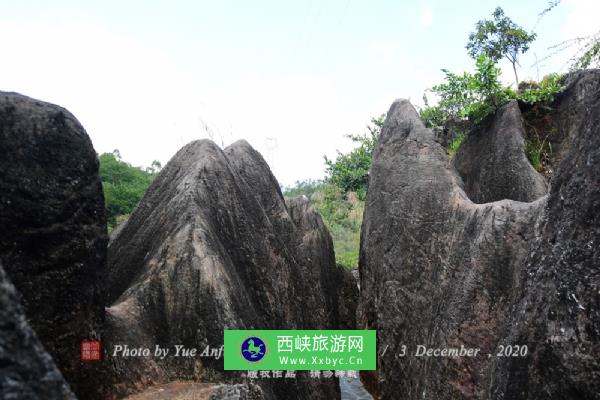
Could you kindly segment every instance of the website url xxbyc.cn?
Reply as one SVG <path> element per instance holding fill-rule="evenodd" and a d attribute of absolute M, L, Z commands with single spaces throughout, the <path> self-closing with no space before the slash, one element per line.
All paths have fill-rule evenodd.
<path fill-rule="evenodd" d="M 279 360 L 282 365 L 317 366 L 322 365 L 335 367 L 345 365 L 354 365 L 359 366 L 363 364 L 363 360 L 361 357 L 351 356 L 347 358 L 345 357 L 327 357 L 329 356 L 322 357 L 318 356 L 302 357 L 279 356 Z"/>

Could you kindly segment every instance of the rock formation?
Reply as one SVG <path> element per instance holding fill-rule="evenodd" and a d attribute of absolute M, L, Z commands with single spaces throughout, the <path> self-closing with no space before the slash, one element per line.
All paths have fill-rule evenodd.
<path fill-rule="evenodd" d="M 19 296 L 15 288 L 9 281 L 1 264 L 0 267 L 0 398 L 5 399 L 58 400 L 75 399 L 64 379 L 56 367 L 50 355 L 46 352 L 28 323 L 19 300 Z"/>
<path fill-rule="evenodd" d="M 504 199 L 526 202 L 530 202 L 546 194 L 547 190 L 547 185 L 544 178 L 536 172 L 527 158 L 525 150 L 525 134 L 521 114 L 517 102 L 514 100 L 499 109 L 497 113 L 475 129 L 471 131 L 457 153 L 454 164 L 459 174 L 463 179 L 465 192 L 474 203 L 486 203 Z"/>
<path fill-rule="evenodd" d="M 359 328 L 378 329 L 378 371 L 362 375 L 372 393 L 384 399 L 525 398 L 598 398 L 600 366 L 599 262 L 600 158 L 600 90 L 589 82 L 600 82 L 600 71 L 591 71 L 570 80 L 570 86 L 553 107 L 560 111 L 565 103 L 581 114 L 570 118 L 574 125 L 565 128 L 573 138 L 547 196 L 543 194 L 543 180 L 525 163 L 520 114 L 514 102 L 499 110 L 489 128 L 475 133 L 457 155 L 457 169 L 406 99 L 393 103 L 375 151 L 361 236 Z M 479 348 L 479 357 L 415 357 L 418 344 L 431 348 Z M 496 357 L 501 345 L 528 346 L 527 357 Z M 564 338 L 558 341 L 552 339 L 558 333 Z"/>
<path fill-rule="evenodd" d="M 92 399 L 98 396 L 97 383 L 99 376 L 97 365 L 79 362 L 79 344 L 82 339 L 100 336 L 104 302 L 101 286 L 105 279 L 106 227 L 102 190 L 95 151 L 85 131 L 74 117 L 63 108 L 12 93 L 0 92 L 0 227 L 0 257 L 7 275 L 21 294 L 25 314 L 44 347 L 52 357 L 75 393 L 83 398 Z"/>
<path fill-rule="evenodd" d="M 158 176 L 126 224 L 114 231 L 106 263 L 105 215 L 96 157 L 88 136 L 74 117 L 62 108 L 12 93 L 0 93 L 0 288 L 0 398 L 67 399 L 109 399 L 130 395 L 132 399 L 186 398 L 190 394 L 213 399 L 339 398 L 337 380 L 249 380 L 236 371 L 223 371 L 223 360 L 209 357 L 106 357 L 101 364 L 79 362 L 79 342 L 86 338 L 101 338 L 110 352 L 116 344 L 138 347 L 219 347 L 223 342 L 223 329 L 354 329 L 357 289 L 353 275 L 335 264 L 332 241 L 323 223 L 306 198 L 285 199 L 262 156 L 242 140 L 223 150 L 210 141 L 194 141 L 179 151 Z M 600 398 L 600 70 L 569 75 L 568 85 L 544 123 L 553 130 L 552 178 L 550 184 L 529 165 L 525 156 L 523 119 L 517 102 L 510 103 L 470 134 L 453 161 L 449 158 L 406 99 L 392 104 L 374 155 L 361 237 L 359 327 L 378 330 L 378 370 L 362 375 L 374 396 L 386 399 L 491 399 Z M 418 346 L 433 349 L 468 347 L 479 351 L 463 357 L 416 356 Z M 518 356 L 497 356 L 503 346 L 519 345 Z"/>
<path fill-rule="evenodd" d="M 558 129 L 555 139 L 563 146 L 555 146 L 564 157 L 560 163 L 545 205 L 544 213 L 538 222 L 537 240 L 530 244 L 527 258 L 523 260 L 521 277 L 523 288 L 508 317 L 501 339 L 503 343 L 523 343 L 528 345 L 530 357 L 499 359 L 493 370 L 492 397 L 496 399 L 509 398 L 526 398 L 531 399 L 564 398 L 600 399 L 600 69 L 573 74 L 567 78 L 568 88 L 552 107 L 557 110 L 553 123 Z"/>
<path fill-rule="evenodd" d="M 114 344 L 151 347 L 155 345 L 218 346 L 223 342 L 223 329 L 354 328 L 356 288 L 352 275 L 335 264 L 331 237 L 306 199 L 285 200 L 264 159 L 245 142 L 238 142 L 223 151 L 210 141 L 196 141 L 183 148 L 161 173 L 127 223 L 115 231 L 110 246 L 109 269 L 105 269 L 106 244 L 104 206 L 96 156 L 88 136 L 74 117 L 62 108 L 9 92 L 0 94 L 0 225 L 0 258 L 7 271 L 0 270 L 0 300 L 2 304 L 0 349 L 1 395 L 37 398 L 73 398 L 72 392 L 25 320 L 25 316 L 77 396 L 87 399 L 120 397 L 158 383 L 198 380 L 211 398 L 290 398 L 340 397 L 336 380 L 299 379 L 294 381 L 251 383 L 238 373 L 222 371 L 222 359 L 171 357 L 165 359 L 112 357 L 106 351 L 102 363 L 84 363 L 79 360 L 79 341 L 89 338 L 102 339 L 109 352 Z M 9 277 L 22 295 L 23 311 Z"/>
<path fill-rule="evenodd" d="M 565 78 L 565 89 L 550 107 L 539 112 L 532 113 L 540 110 L 529 110 L 530 106 L 522 105 L 527 125 L 537 130 L 542 130 L 549 134 L 547 139 L 552 150 L 549 161 L 553 169 L 558 168 L 561 160 L 565 158 L 575 137 L 579 134 L 578 129 L 584 123 L 589 113 L 589 107 L 593 105 L 593 98 L 600 89 L 600 70 L 587 70 L 568 74 Z"/>
<path fill-rule="evenodd" d="M 109 245 L 109 301 L 108 316 L 111 332 L 108 347 L 120 343 L 144 346 L 182 344 L 189 347 L 218 346 L 223 343 L 223 329 L 306 329 L 335 328 L 348 312 L 338 305 L 340 295 L 337 283 L 342 280 L 345 272 L 336 267 L 331 239 L 319 217 L 303 199 L 291 200 L 286 204 L 276 181 L 262 157 L 245 142 L 239 141 L 222 151 L 210 140 L 191 142 L 178 152 L 157 177 L 136 209 Z M 244 382 L 239 373 L 222 371 L 222 360 L 203 358 L 171 358 L 163 362 L 155 359 L 131 360 L 114 359 L 115 367 L 124 383 L 120 393 L 132 392 L 145 385 L 180 379 L 193 379 L 205 382 Z M 340 395 L 335 381 L 300 379 L 294 382 L 260 381 L 265 398 L 335 398 Z"/>

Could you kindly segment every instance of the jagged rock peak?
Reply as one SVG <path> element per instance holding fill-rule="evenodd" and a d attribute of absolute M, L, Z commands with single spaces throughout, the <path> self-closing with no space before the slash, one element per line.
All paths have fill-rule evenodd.
<path fill-rule="evenodd" d="M 479 201 L 504 199 L 475 205 L 463 189 L 463 183 L 452 162 L 427 128 L 415 120 L 416 112 L 405 100 L 393 103 L 374 155 L 361 235 L 359 326 L 378 329 L 378 347 L 388 350 L 378 355 L 378 371 L 362 375 L 370 391 L 381 398 L 421 399 L 482 398 L 597 398 L 599 362 L 592 350 L 599 345 L 600 319 L 596 292 L 600 284 L 598 272 L 599 243 L 600 161 L 600 92 L 587 77 L 598 76 L 595 70 L 576 77 L 555 104 L 556 116 L 565 116 L 564 104 L 576 104 L 576 114 L 557 122 L 557 137 L 564 137 L 564 154 L 548 195 L 540 182 L 524 162 L 519 112 L 513 102 L 497 112 L 490 125 L 467 142 L 457 164 L 470 166 L 463 173 L 469 194 Z M 483 357 L 415 357 L 418 346 L 436 349 L 464 347 L 479 349 Z M 528 356 L 498 358 L 499 345 L 527 346 Z M 485 186 L 497 178 L 493 173 L 502 174 L 504 183 L 518 181 L 516 192 L 509 185 Z M 509 134 L 503 146 L 494 145 L 492 141 Z M 479 154 L 483 154 L 480 171 L 473 167 Z M 406 345 L 407 357 L 396 357 Z M 576 89 L 586 82 L 589 90 Z M 504 198 L 512 196 L 527 203 Z"/>
<path fill-rule="evenodd" d="M 319 217 L 312 209 L 286 205 L 276 180 L 262 157 L 246 141 L 239 141 L 223 150 L 210 141 L 195 141 L 182 148 L 159 174 L 136 209 L 109 246 L 109 283 L 111 290 L 108 312 L 112 344 L 127 341 L 143 346 L 149 343 L 220 346 L 223 339 L 223 329 L 316 329 L 336 327 L 345 315 L 340 316 L 338 288 L 333 284 L 343 272 L 336 267 L 331 239 Z M 195 379 L 234 383 L 240 379 L 236 373 L 222 372 L 222 360 L 177 360 L 167 363 L 121 363 L 117 368 L 126 388 L 123 394 L 132 391 L 143 379 L 162 384 L 173 379 Z M 266 398 L 282 398 L 293 395 L 299 398 L 309 398 L 314 395 L 333 398 L 340 395 L 334 382 L 305 381 L 301 379 L 296 383 L 260 383 Z"/>
<path fill-rule="evenodd" d="M 474 203 L 485 203 L 504 199 L 508 199 L 526 202 L 534 201 L 547 193 L 547 184 L 544 178 L 533 168 L 526 155 L 525 134 L 522 117 L 517 101 L 512 100 L 497 111 L 495 115 L 469 133 L 458 151 L 454 160 L 454 164 L 465 185 L 465 191 Z"/>

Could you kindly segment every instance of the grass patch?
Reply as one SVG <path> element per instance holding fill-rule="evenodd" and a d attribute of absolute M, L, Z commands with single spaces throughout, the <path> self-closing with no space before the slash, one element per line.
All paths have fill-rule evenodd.
<path fill-rule="evenodd" d="M 553 155 L 552 142 L 557 133 L 557 127 L 552 117 L 551 108 L 547 106 L 536 105 L 525 113 L 524 112 L 526 151 L 528 159 L 534 168 L 539 172 L 547 176 L 553 172 Z"/>
<path fill-rule="evenodd" d="M 447 154 L 451 157 L 455 157 L 454 156 L 461 146 L 465 139 L 465 135 L 463 132 L 459 132 L 455 138 L 452 141 L 449 146 L 447 150 Z"/>
<path fill-rule="evenodd" d="M 536 171 L 541 172 L 543 169 L 542 159 L 543 155 L 542 150 L 543 146 L 536 141 L 527 141 L 526 148 L 527 146 L 527 155 L 530 162 Z"/>
<path fill-rule="evenodd" d="M 348 269 L 355 269 L 358 264 L 360 240 L 360 232 L 364 210 L 364 201 L 354 192 L 345 193 L 337 186 L 319 181 L 297 182 L 293 188 L 284 188 L 283 192 L 286 197 L 292 197 L 304 195 L 310 198 L 312 206 L 321 216 L 332 237 L 334 247 L 336 262 Z"/>

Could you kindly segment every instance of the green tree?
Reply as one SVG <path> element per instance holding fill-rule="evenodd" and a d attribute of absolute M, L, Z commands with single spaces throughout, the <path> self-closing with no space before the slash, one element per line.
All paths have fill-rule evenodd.
<path fill-rule="evenodd" d="M 158 160 L 154 160 L 151 164 L 151 166 L 146 168 L 145 171 L 148 173 L 153 174 L 157 174 L 162 169 L 162 165 Z"/>
<path fill-rule="evenodd" d="M 145 169 L 132 166 L 128 163 L 122 160 L 119 151 L 116 150 L 111 153 L 104 153 L 99 156 L 100 174 L 102 180 L 109 231 L 117 224 L 118 217 L 130 214 L 137 205 L 158 172 L 160 168 L 160 163 L 156 161 L 152 163 L 152 167 Z"/>
<path fill-rule="evenodd" d="M 355 193 L 345 193 L 338 187 L 330 183 L 325 183 L 319 180 L 306 180 L 297 182 L 293 186 L 284 188 L 282 193 L 287 197 L 295 197 L 304 195 L 310 198 L 312 206 L 321 216 L 324 223 L 328 229 L 333 240 L 336 262 L 347 268 L 355 268 L 358 263 L 360 231 L 364 209 L 364 201 L 361 201 Z"/>
<path fill-rule="evenodd" d="M 515 80 L 517 87 L 519 82 L 516 67 L 518 63 L 518 55 L 524 53 L 529 49 L 530 43 L 535 40 L 537 34 L 527 32 L 516 24 L 504 14 L 502 7 L 497 7 L 493 13 L 493 20 L 482 20 L 476 23 L 476 31 L 469 34 L 469 41 L 466 47 L 470 56 L 476 59 L 483 53 L 496 62 L 503 58 L 507 59 L 511 62 L 515 76 Z"/>
<path fill-rule="evenodd" d="M 354 135 L 347 135 L 358 146 L 346 154 L 338 152 L 335 160 L 330 160 L 325 155 L 326 171 L 326 182 L 334 185 L 339 188 L 343 193 L 356 192 L 360 199 L 364 200 L 367 191 L 368 177 L 372 162 L 373 151 L 379 137 L 384 121 L 384 114 L 379 117 L 371 119 L 371 125 L 367 126 L 368 132 L 364 134 Z"/>
<path fill-rule="evenodd" d="M 367 133 L 347 136 L 357 145 L 354 149 L 346 153 L 338 152 L 334 161 L 325 157 L 327 175 L 324 180 L 309 180 L 296 182 L 294 186 L 283 188 L 283 194 L 287 197 L 294 197 L 304 195 L 310 197 L 313 206 L 321 216 L 333 239 L 336 261 L 347 268 L 355 268 L 358 263 L 360 232 L 364 209 L 364 200 L 366 195 L 369 172 L 372 162 L 373 152 L 379 137 L 384 121 L 384 115 L 371 119 L 371 124 L 367 126 Z"/>
<path fill-rule="evenodd" d="M 425 97 L 425 107 L 420 113 L 422 119 L 427 127 L 442 126 L 447 119 L 452 118 L 462 119 L 466 118 L 475 123 L 480 122 L 489 114 L 494 112 L 511 98 L 517 95 L 508 88 L 503 88 L 499 80 L 500 70 L 496 66 L 493 60 L 483 54 L 476 59 L 476 72 L 472 74 L 465 71 L 461 76 L 445 69 L 441 70 L 446 74 L 445 82 L 434 86 L 431 91 L 439 97 L 437 106 L 429 107 Z"/>
<path fill-rule="evenodd" d="M 283 187 L 282 190 L 284 196 L 291 198 L 302 196 L 306 196 L 310 198 L 315 192 L 322 191 L 325 185 L 323 181 L 319 180 L 308 179 L 301 181 L 296 181 L 294 185 L 290 186 Z"/>

